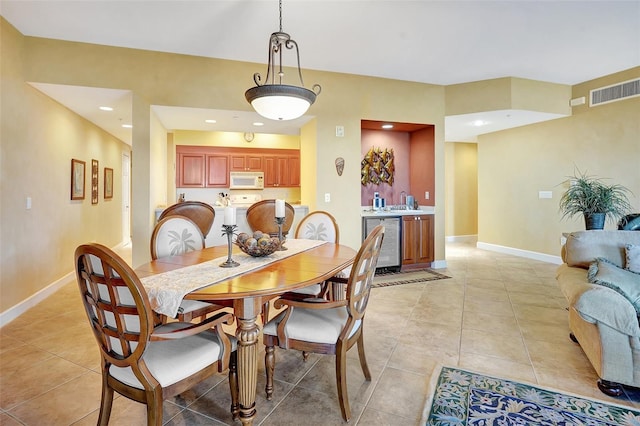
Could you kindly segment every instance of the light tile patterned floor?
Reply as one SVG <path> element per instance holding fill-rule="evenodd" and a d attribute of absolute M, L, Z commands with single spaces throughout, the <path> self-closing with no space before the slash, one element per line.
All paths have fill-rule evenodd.
<path fill-rule="evenodd" d="M 596 374 L 579 347 L 568 339 L 566 303 L 555 281 L 555 265 L 476 249 L 471 245 L 457 243 L 446 246 L 448 269 L 444 271 L 451 279 L 373 289 L 365 325 L 367 355 L 373 379 L 367 383 L 362 376 L 355 348 L 350 351 L 348 370 L 349 395 L 353 414 L 351 425 L 381 425 L 417 424 L 425 401 L 428 383 L 435 367 L 442 364 L 461 367 L 640 408 L 640 393 L 631 391 L 617 399 L 608 398 L 596 388 Z M 48 299 L 0 330 L 0 425 L 96 425 L 100 396 L 99 358 L 96 345 L 83 312 L 75 282 L 71 282 Z M 274 399 L 268 402 L 264 397 L 264 371 L 262 367 L 259 375 L 256 425 L 343 425 L 337 400 L 333 357 L 312 355 L 305 364 L 298 352 L 278 350 Z M 227 411 L 230 401 L 226 375 L 220 375 L 164 404 L 164 421 L 170 425 L 210 425 L 233 424 Z M 145 407 L 118 396 L 114 403 L 110 425 L 146 425 Z"/>

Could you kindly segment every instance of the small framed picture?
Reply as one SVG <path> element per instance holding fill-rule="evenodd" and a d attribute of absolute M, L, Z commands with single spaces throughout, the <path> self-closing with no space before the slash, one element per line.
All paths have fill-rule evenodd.
<path fill-rule="evenodd" d="M 113 198 L 113 169 L 111 168 L 104 168 L 104 197 L 105 199 L 109 199 Z"/>
<path fill-rule="evenodd" d="M 99 171 L 99 165 L 98 160 L 92 159 L 91 180 L 91 200 L 92 204 L 98 204 L 98 189 L 99 175 L 98 177 Z"/>
<path fill-rule="evenodd" d="M 71 159 L 71 200 L 84 200 L 85 196 L 85 167 L 86 163 L 83 161 L 75 159 Z"/>

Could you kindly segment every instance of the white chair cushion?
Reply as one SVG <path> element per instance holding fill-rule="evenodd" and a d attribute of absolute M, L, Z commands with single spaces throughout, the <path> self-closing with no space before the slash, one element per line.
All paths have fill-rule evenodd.
<path fill-rule="evenodd" d="M 208 307 L 209 306 L 214 306 L 210 303 L 204 302 L 196 300 L 185 299 L 180 303 L 179 313 L 183 314 L 195 311 L 199 309 Z"/>
<path fill-rule="evenodd" d="M 150 371 L 163 388 L 179 381 L 197 372 L 219 360 L 221 356 L 221 346 L 215 333 L 207 331 L 195 335 L 180 339 L 149 342 L 143 357 Z M 142 385 L 133 373 L 130 367 L 123 368 L 111 365 L 109 372 L 116 379 L 130 386 L 143 389 Z M 174 330 L 186 327 L 193 324 L 177 322 L 173 322 L 157 327 L 156 330 Z M 236 339 L 230 335 L 233 350 L 236 346 Z"/>
<path fill-rule="evenodd" d="M 319 294 L 322 288 L 320 284 L 316 284 L 295 290 L 295 294 L 311 295 L 315 296 Z"/>
<path fill-rule="evenodd" d="M 286 324 L 285 331 L 288 338 L 298 340 L 317 343 L 335 344 L 348 318 L 348 314 L 345 307 L 340 307 L 336 308 L 319 310 L 313 309 L 295 308 Z M 277 327 L 284 315 L 284 311 L 266 324 L 263 330 L 264 335 L 277 336 Z M 351 337 L 359 328 L 362 322 L 358 320 L 349 337 Z"/>

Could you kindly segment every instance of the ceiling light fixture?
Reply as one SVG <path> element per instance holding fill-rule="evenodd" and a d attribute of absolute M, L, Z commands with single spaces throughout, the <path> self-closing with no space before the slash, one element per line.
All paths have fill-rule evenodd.
<path fill-rule="evenodd" d="M 113 111 L 113 108 L 112 107 L 104 106 L 100 106 L 99 109 L 103 111 Z"/>
<path fill-rule="evenodd" d="M 383 124 L 382 127 L 384 129 L 392 129 L 394 127 L 393 124 Z"/>
<path fill-rule="evenodd" d="M 206 119 L 205 122 L 210 124 L 214 124 L 218 122 L 217 121 L 213 119 Z"/>
<path fill-rule="evenodd" d="M 313 85 L 312 90 L 306 89 L 304 85 L 300 65 L 298 45 L 288 34 L 282 31 L 282 0 L 279 0 L 279 14 L 280 30 L 271 34 L 269 45 L 269 52 L 267 74 L 263 84 L 260 73 L 255 73 L 253 77 L 256 86 L 245 91 L 245 98 L 261 116 L 274 120 L 291 120 L 302 116 L 315 101 L 316 97 L 321 91 L 321 86 L 317 84 Z M 284 73 L 282 59 L 284 49 L 295 49 L 300 86 L 295 86 L 283 84 Z"/>

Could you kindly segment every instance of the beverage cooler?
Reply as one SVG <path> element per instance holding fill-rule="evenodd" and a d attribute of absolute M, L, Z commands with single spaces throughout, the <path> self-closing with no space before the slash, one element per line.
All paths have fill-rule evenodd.
<path fill-rule="evenodd" d="M 399 271 L 401 267 L 401 217 L 369 217 L 363 218 L 363 241 L 370 232 L 377 226 L 381 224 L 385 227 L 385 232 L 382 246 L 377 265 L 377 269 L 386 269 Z"/>

